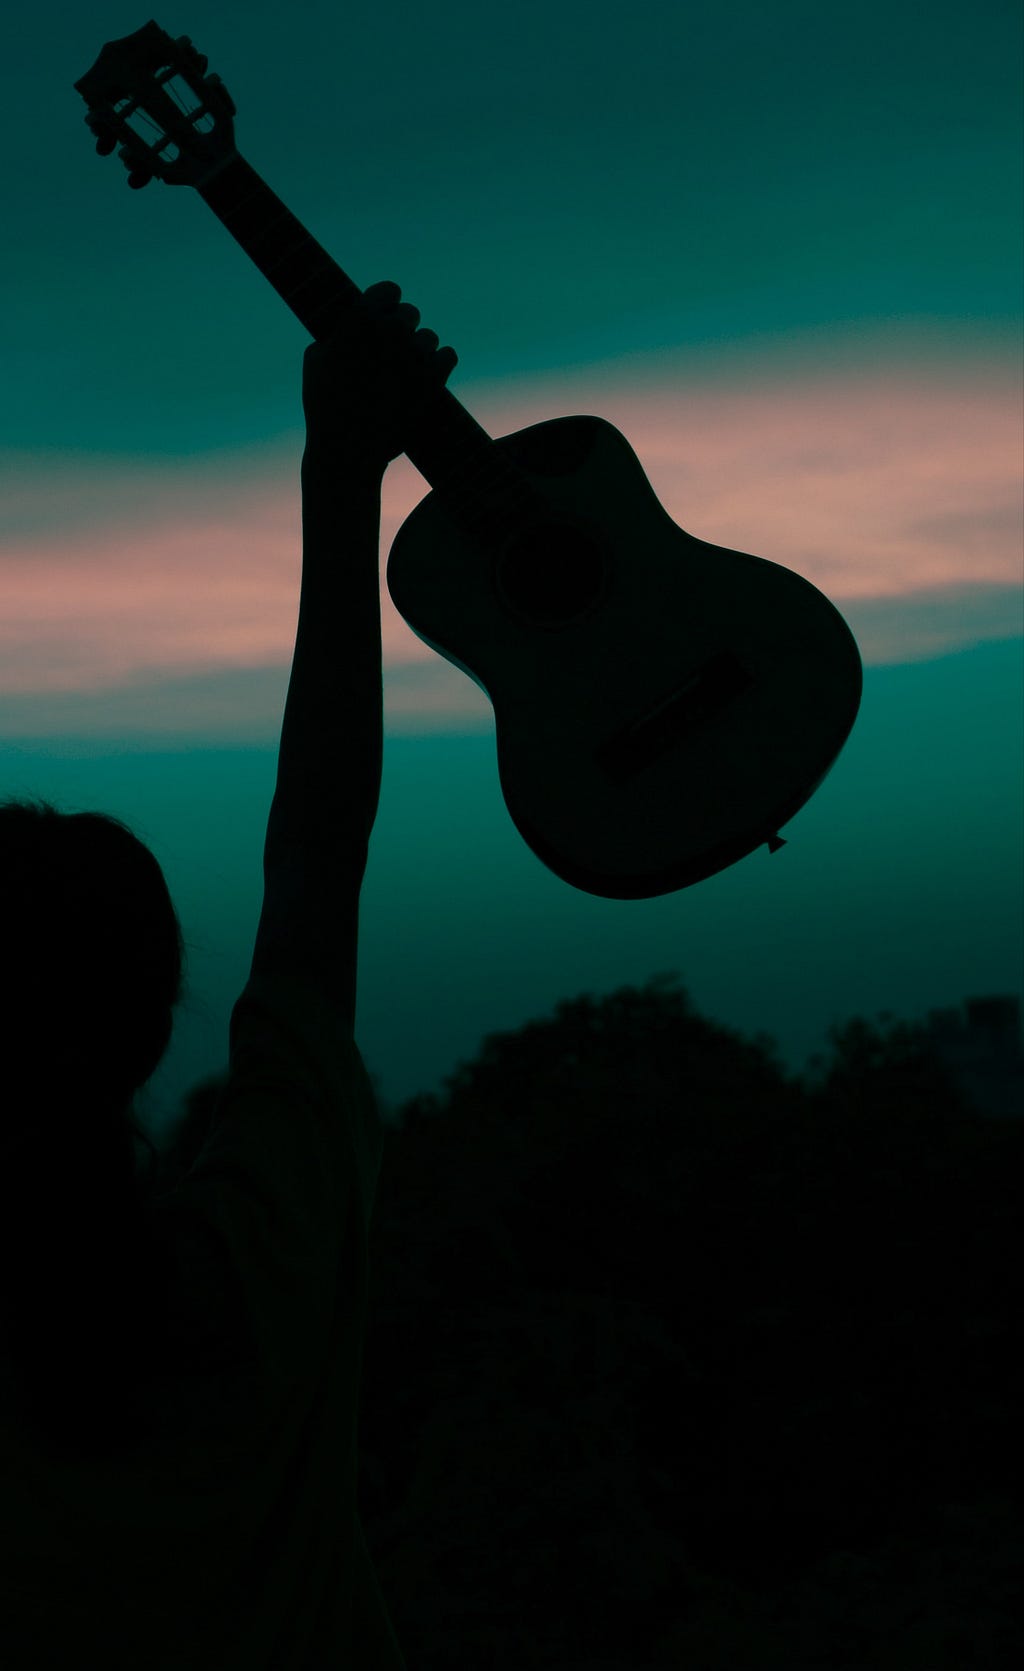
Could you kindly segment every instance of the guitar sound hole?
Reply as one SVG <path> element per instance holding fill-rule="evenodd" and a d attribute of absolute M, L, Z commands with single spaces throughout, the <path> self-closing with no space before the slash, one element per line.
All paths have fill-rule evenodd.
<path fill-rule="evenodd" d="M 601 596 L 605 578 L 605 563 L 599 547 L 584 533 L 568 525 L 545 525 L 521 536 L 499 556 L 496 568 L 497 587 L 505 602 L 517 613 L 538 626 L 562 627 L 591 611 Z"/>

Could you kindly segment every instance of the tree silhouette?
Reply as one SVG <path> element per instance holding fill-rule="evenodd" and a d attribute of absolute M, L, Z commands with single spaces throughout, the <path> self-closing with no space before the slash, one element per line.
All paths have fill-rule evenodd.
<path fill-rule="evenodd" d="M 812 1083 L 783 1072 L 770 1039 L 749 1040 L 698 1015 L 672 975 L 602 997 L 578 996 L 514 1032 L 495 1034 L 432 1095 L 410 1099 L 388 1129 L 370 1245 L 370 1298 L 360 1429 L 360 1511 L 410 1665 L 701 1667 L 827 1665 L 835 1671 L 999 1667 L 1017 1658 L 1021 1480 L 1011 1461 L 1022 1387 L 1014 1341 L 1022 1300 L 1018 1191 L 1024 1126 L 973 1115 L 914 1029 L 856 1018 L 835 1031 Z"/>
<path fill-rule="evenodd" d="M 363 1408 L 365 1514 L 405 1639 L 457 1666 L 503 1650 L 512 1665 L 615 1655 L 624 1664 L 773 1664 L 792 1664 L 812 1639 L 819 1664 L 882 1665 L 900 1639 L 912 1665 L 915 1608 L 934 1632 L 1010 1628 L 1006 1487 L 1012 1412 L 1019 1391 L 1011 1345 L 1021 1263 L 1011 1180 L 1019 1175 L 1020 1131 L 975 1118 L 915 1034 L 857 1020 L 838 1030 L 816 1086 L 785 1075 L 768 1040 L 750 1041 L 699 1016 L 669 976 L 640 988 L 562 1002 L 551 1017 L 491 1038 L 448 1079 L 444 1096 L 414 1099 L 389 1135 L 371 1243 L 373 1292 Z M 939 1564 L 955 1550 L 958 1577 L 940 1583 Z"/>

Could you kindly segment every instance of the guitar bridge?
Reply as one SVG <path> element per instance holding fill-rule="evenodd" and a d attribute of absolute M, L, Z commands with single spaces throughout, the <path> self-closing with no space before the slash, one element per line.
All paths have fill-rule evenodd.
<path fill-rule="evenodd" d="M 731 651 L 723 651 L 713 657 L 684 682 L 630 723 L 597 750 L 596 760 L 614 781 L 625 781 L 651 765 L 724 710 L 739 694 L 753 683 L 753 677 Z"/>

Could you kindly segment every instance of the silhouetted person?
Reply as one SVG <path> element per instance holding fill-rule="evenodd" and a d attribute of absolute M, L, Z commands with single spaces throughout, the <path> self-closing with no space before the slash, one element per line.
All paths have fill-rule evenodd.
<path fill-rule="evenodd" d="M 354 1037 L 358 904 L 381 782 L 382 704 L 378 545 L 382 476 L 456 363 L 391 284 L 373 286 L 348 325 L 304 359 L 303 568 L 299 621 L 264 854 L 264 898 L 249 979 L 231 1014 L 229 1074 L 208 1137 L 184 1178 L 170 1183 L 137 1165 L 133 1098 L 164 1056 L 182 989 L 183 941 L 156 858 L 117 820 L 21 802 L 0 806 L 0 1492 L 0 1664 L 4 1671 L 85 1666 L 136 1671 L 382 1671 L 403 1666 L 368 1553 L 356 1508 L 357 1424 L 367 1280 L 367 1237 L 382 1147 L 382 1128 Z"/>

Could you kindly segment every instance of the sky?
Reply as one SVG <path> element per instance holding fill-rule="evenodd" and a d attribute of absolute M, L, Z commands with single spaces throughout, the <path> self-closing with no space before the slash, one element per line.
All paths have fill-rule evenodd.
<path fill-rule="evenodd" d="M 697 886 L 649 901 L 602 901 L 559 882 L 521 842 L 500 799 L 490 704 L 476 685 L 414 637 L 382 588 L 386 728 L 384 786 L 362 902 L 357 1036 L 386 1106 L 436 1084 L 490 1032 L 516 1026 L 565 997 L 676 970 L 703 1012 L 748 1032 L 770 1032 L 796 1067 L 851 1013 L 920 1015 L 973 994 L 1022 990 L 1021 41 L 1017 5 L 660 4 L 525 0 L 508 9 L 466 3 L 354 8 L 193 2 L 156 21 L 193 39 L 235 98 L 237 147 L 359 285 L 391 277 L 460 359 L 449 386 L 493 435 L 573 412 L 600 414 L 627 436 L 668 514 L 697 537 L 785 564 L 826 592 L 851 624 L 866 668 L 862 710 L 846 748 L 773 857 L 763 850 Z M 224 1066 L 229 1008 L 245 982 L 260 905 L 262 845 L 298 612 L 303 328 L 190 187 L 129 188 L 119 159 L 97 157 L 74 85 L 106 41 L 139 29 L 149 12 L 57 4 L 21 13 L 0 66 L 5 258 L 0 275 L 0 799 L 27 793 L 124 817 L 161 859 L 190 947 L 190 997 L 146 1105 L 157 1129 L 190 1083 Z M 427 484 L 404 458 L 385 477 L 381 557 Z"/>

